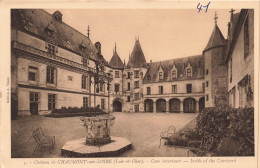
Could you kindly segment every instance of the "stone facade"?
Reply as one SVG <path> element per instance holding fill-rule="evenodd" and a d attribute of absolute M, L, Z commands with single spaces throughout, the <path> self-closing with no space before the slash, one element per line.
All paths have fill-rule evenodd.
<path fill-rule="evenodd" d="M 234 30 L 230 32 L 229 37 L 230 41 L 229 44 L 227 60 L 228 72 L 228 86 L 229 104 L 233 107 L 239 108 L 237 107 L 253 106 L 254 80 L 254 10 L 242 10 L 239 15 L 237 21 L 233 18 L 229 24 L 235 24 Z"/>
<path fill-rule="evenodd" d="M 101 53 L 101 44 L 97 41 L 94 45 L 90 39 L 89 34 L 86 36 L 62 22 L 62 15 L 58 10 L 52 15 L 43 10 L 34 9 L 12 10 L 11 38 L 12 42 L 11 59 L 12 116 L 50 113 L 54 108 L 69 107 L 95 107 L 99 105 L 105 111 L 140 112 L 200 112 L 203 108 L 228 103 L 234 107 L 253 106 L 254 62 L 254 38 L 253 29 L 254 23 L 253 10 L 242 10 L 234 15 L 232 11 L 229 26 L 228 39 L 224 38 L 216 23 L 207 45 L 200 55 L 162 61 L 147 63 L 140 41 L 136 39 L 134 47 L 131 53 L 127 64 L 123 63 L 115 48 L 112 59 L 109 63 L 104 59 Z M 97 73 L 96 64 L 102 64 L 100 75 L 107 80 L 102 84 L 95 84 L 94 77 Z"/>

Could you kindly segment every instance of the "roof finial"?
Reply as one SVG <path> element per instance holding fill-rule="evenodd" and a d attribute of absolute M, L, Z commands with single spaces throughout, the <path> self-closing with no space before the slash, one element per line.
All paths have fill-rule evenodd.
<path fill-rule="evenodd" d="M 215 19 L 215 24 L 217 24 L 217 18 L 218 20 L 217 12 L 215 10 L 215 14 L 214 21 Z"/>
<path fill-rule="evenodd" d="M 234 20 L 233 19 L 233 12 L 236 10 L 232 9 L 230 10 L 232 11 L 228 11 L 231 13 L 230 21 Z"/>
<path fill-rule="evenodd" d="M 89 31 L 90 33 L 89 24 L 88 27 L 88 31 L 87 29 L 88 33 L 87 32 L 88 39 L 90 35 Z"/>
<path fill-rule="evenodd" d="M 115 53 L 116 51 L 116 41 L 115 43 Z"/>

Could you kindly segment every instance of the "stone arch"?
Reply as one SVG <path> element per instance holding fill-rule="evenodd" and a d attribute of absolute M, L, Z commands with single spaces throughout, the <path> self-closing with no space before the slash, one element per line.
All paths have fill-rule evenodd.
<path fill-rule="evenodd" d="M 169 112 L 174 113 L 176 113 L 180 112 L 180 100 L 177 98 L 173 98 L 169 100 Z"/>
<path fill-rule="evenodd" d="M 166 112 L 166 100 L 161 98 L 159 99 L 157 99 L 156 102 L 156 112 Z"/>
<path fill-rule="evenodd" d="M 190 97 L 189 98 L 185 98 L 183 102 L 183 111 L 186 113 L 195 113 L 196 111 L 196 100 L 194 98 Z"/>
<path fill-rule="evenodd" d="M 144 104 L 144 111 L 147 112 L 153 112 L 153 100 L 151 99 L 145 99 Z"/>
<path fill-rule="evenodd" d="M 113 100 L 113 105 L 112 103 L 113 107 L 113 112 L 122 112 L 123 101 L 124 100 L 117 98 Z"/>

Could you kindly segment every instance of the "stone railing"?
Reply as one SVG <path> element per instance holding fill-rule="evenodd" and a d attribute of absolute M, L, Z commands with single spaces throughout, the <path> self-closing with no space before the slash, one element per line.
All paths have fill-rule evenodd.
<path fill-rule="evenodd" d="M 89 67 L 79 63 L 72 61 L 56 55 L 51 54 L 46 52 L 29 46 L 15 41 L 13 43 L 13 48 L 28 52 L 29 53 L 36 55 L 53 60 L 68 65 L 84 70 L 90 71 L 94 73 L 96 73 L 96 69 L 94 68 Z M 104 75 L 107 76 L 107 74 L 102 72 L 99 72 L 100 75 Z"/>

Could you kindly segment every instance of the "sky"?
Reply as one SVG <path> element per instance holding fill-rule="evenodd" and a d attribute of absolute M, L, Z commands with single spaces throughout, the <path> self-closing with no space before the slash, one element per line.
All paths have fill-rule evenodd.
<path fill-rule="evenodd" d="M 207 13 L 203 10 L 199 12 L 194 9 L 58 9 L 63 14 L 63 21 L 83 34 L 87 35 L 87 27 L 90 26 L 90 38 L 93 44 L 98 41 L 102 44 L 102 54 L 107 61 L 109 62 L 113 54 L 113 50 L 116 42 L 117 48 L 117 52 L 122 60 L 122 61 L 127 63 L 129 58 L 129 53 L 132 52 L 135 42 L 135 38 L 139 37 L 139 40 L 147 62 L 153 61 L 159 61 L 202 54 L 202 52 L 208 41 L 215 25 L 215 11 L 217 12 L 218 18 L 217 23 L 225 38 L 227 37 L 227 25 L 230 19 L 230 9 L 212 10 L 208 9 Z M 56 9 L 48 9 L 46 11 L 52 14 Z M 241 10 L 236 9 L 235 14 Z"/>

